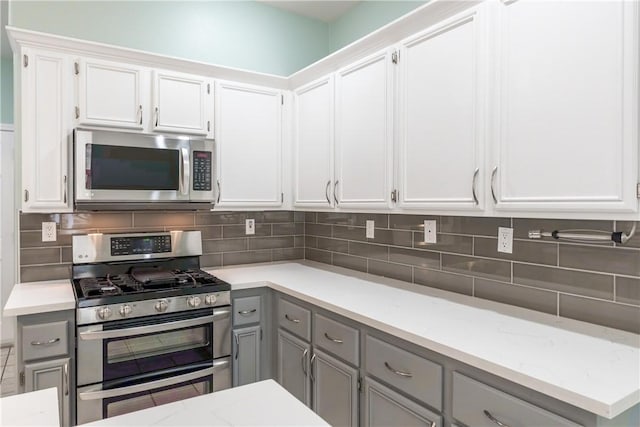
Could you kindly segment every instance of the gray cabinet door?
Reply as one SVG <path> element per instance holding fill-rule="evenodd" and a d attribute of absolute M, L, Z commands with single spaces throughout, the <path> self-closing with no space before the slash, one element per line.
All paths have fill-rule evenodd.
<path fill-rule="evenodd" d="M 354 427 L 358 426 L 358 370 L 320 351 L 314 350 L 311 365 L 313 388 L 313 410 L 332 426 L 337 427 L 347 426 Z"/>
<path fill-rule="evenodd" d="M 284 388 L 309 407 L 311 403 L 311 386 L 309 372 L 310 348 L 310 344 L 297 338 L 286 332 L 278 330 L 278 381 Z"/>
<path fill-rule="evenodd" d="M 260 326 L 248 327 L 250 328 L 235 329 L 233 332 L 234 343 L 233 354 L 233 386 L 239 386 L 255 382 L 260 380 Z"/>
<path fill-rule="evenodd" d="M 370 378 L 366 377 L 364 387 L 364 421 L 363 425 L 366 427 L 372 426 L 389 427 L 395 426 L 410 427 L 442 427 L 442 420 L 440 416 L 413 402 Z"/>
<path fill-rule="evenodd" d="M 66 427 L 70 425 L 70 400 L 69 396 L 70 392 L 70 377 L 70 358 L 65 358 L 42 362 L 25 364 L 24 368 L 25 376 L 25 392 L 40 390 L 55 387 L 58 391 L 58 395 L 60 419 L 61 426 Z"/>

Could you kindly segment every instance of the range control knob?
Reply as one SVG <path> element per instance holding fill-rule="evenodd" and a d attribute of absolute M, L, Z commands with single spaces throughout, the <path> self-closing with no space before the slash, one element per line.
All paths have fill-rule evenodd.
<path fill-rule="evenodd" d="M 213 305 L 216 303 L 217 299 L 216 295 L 212 294 L 208 295 L 206 295 L 204 300 L 206 305 Z"/>
<path fill-rule="evenodd" d="M 192 307 L 198 307 L 201 303 L 202 302 L 200 297 L 198 296 L 192 296 L 194 297 L 189 297 L 187 301 L 189 306 Z"/>
<path fill-rule="evenodd" d="M 132 310 L 131 306 L 127 305 L 122 305 L 119 310 L 119 313 L 122 317 L 126 317 L 131 314 Z"/>
<path fill-rule="evenodd" d="M 155 310 L 158 312 L 163 312 L 167 310 L 168 306 L 168 301 L 164 299 L 157 301 L 155 305 Z"/>
<path fill-rule="evenodd" d="M 112 314 L 112 310 L 108 307 L 102 307 L 97 309 L 97 317 L 102 320 L 105 320 L 109 318 Z"/>

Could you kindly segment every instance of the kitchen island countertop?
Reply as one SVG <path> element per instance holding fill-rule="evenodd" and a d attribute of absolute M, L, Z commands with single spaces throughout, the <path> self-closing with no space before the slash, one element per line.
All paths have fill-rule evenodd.
<path fill-rule="evenodd" d="M 263 381 L 154 407 L 86 424 L 82 426 L 127 427 L 148 426 L 197 426 L 201 425 L 214 426 L 329 426 L 326 422 L 273 380 Z"/>

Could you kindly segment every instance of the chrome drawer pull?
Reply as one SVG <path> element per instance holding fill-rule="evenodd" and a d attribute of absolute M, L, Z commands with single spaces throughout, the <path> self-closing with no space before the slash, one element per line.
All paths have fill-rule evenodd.
<path fill-rule="evenodd" d="M 477 179 L 479 172 L 479 168 L 476 168 L 473 175 L 472 182 L 472 193 L 474 204 L 478 206 L 479 202 L 476 191 L 476 185 Z"/>
<path fill-rule="evenodd" d="M 31 345 L 36 346 L 50 345 L 60 341 L 60 338 L 56 338 L 46 341 L 33 341 L 32 340 Z"/>
<path fill-rule="evenodd" d="M 389 362 L 385 362 L 384 364 L 386 368 L 395 374 L 396 374 L 403 377 L 412 378 L 413 376 L 411 373 L 400 371 L 393 368 L 387 363 Z"/>
<path fill-rule="evenodd" d="M 497 425 L 501 427 L 509 427 L 508 425 L 503 423 L 494 417 L 488 410 L 484 410 L 483 412 L 486 417 Z"/>
<path fill-rule="evenodd" d="M 256 312 L 258 310 L 256 309 L 251 309 L 253 310 L 248 310 L 238 311 L 238 314 L 245 316 L 249 315 Z"/>
<path fill-rule="evenodd" d="M 307 374 L 308 375 L 306 366 L 307 362 L 308 349 L 306 349 L 303 351 L 301 363 L 302 363 L 302 370 L 306 378 Z"/>
<path fill-rule="evenodd" d="M 343 342 L 343 340 L 337 339 L 331 337 L 325 332 L 324 334 L 325 338 L 333 342 L 338 344 L 342 344 Z"/>
<path fill-rule="evenodd" d="M 287 314 L 285 314 L 285 318 L 290 321 L 294 323 L 299 323 L 302 322 L 298 319 L 292 318 Z"/>

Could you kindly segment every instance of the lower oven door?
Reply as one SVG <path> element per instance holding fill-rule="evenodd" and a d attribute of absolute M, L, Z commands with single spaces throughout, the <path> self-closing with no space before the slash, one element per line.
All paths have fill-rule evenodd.
<path fill-rule="evenodd" d="M 153 376 L 142 375 L 137 378 L 129 378 L 125 380 L 117 380 L 96 385 L 81 387 L 77 389 L 77 423 L 81 424 L 131 412 L 228 388 L 231 386 L 231 357 L 224 357 L 208 363 L 166 371 Z"/>
<path fill-rule="evenodd" d="M 159 372 L 169 370 L 178 370 L 183 367 L 209 363 L 216 359 L 230 355 L 231 337 L 230 308 L 207 309 L 118 321 L 79 327 L 77 341 L 77 386 L 86 386 L 144 375 L 151 376 Z"/>

